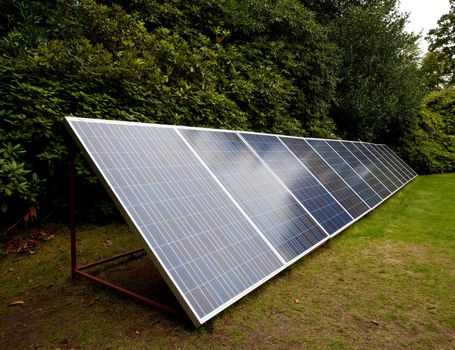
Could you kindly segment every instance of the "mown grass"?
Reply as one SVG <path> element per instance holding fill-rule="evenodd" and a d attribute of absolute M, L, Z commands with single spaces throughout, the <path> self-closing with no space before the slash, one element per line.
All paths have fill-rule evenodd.
<path fill-rule="evenodd" d="M 455 174 L 419 177 L 380 207 L 309 256 L 303 259 L 198 329 L 194 329 L 186 322 L 169 317 L 81 280 L 72 281 L 69 277 L 69 236 L 64 229 L 54 239 L 39 246 L 36 253 L 17 261 L 18 256 L 10 255 L 0 260 L 0 348 L 11 349 L 15 348 L 150 349 L 172 348 L 193 349 L 249 348 L 266 349 L 344 349 L 371 348 L 402 349 L 455 348 Z M 138 242 L 125 225 L 108 225 L 100 227 L 82 226 L 79 231 L 79 254 L 81 263 L 114 254 L 138 246 Z M 146 257 L 132 262 L 97 272 L 112 280 L 148 295 L 156 294 L 158 298 L 176 303 Z M 24 305 L 11 307 L 7 303 L 17 299 L 25 301 Z"/>

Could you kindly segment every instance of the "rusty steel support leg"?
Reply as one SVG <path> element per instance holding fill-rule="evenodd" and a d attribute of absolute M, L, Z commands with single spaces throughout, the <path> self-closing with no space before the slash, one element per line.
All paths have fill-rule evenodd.
<path fill-rule="evenodd" d="M 76 245 L 76 214 L 75 181 L 75 163 L 74 165 L 75 157 L 75 151 L 73 142 L 70 141 L 68 146 L 69 150 L 68 166 L 69 178 L 69 224 L 71 244 L 71 276 L 73 279 L 76 277 L 75 272 L 77 266 Z"/>
<path fill-rule="evenodd" d="M 76 269 L 75 273 L 81 277 L 93 282 L 99 285 L 110 289 L 121 295 L 125 296 L 129 298 L 153 308 L 161 312 L 169 314 L 180 318 L 184 318 L 184 314 L 180 311 L 171 307 L 162 304 L 150 299 L 144 297 L 138 294 L 107 281 L 82 271 Z"/>
<path fill-rule="evenodd" d="M 168 314 L 179 317 L 185 317 L 181 311 L 165 305 L 151 299 L 145 297 L 100 278 L 82 270 L 84 270 L 120 259 L 128 257 L 139 257 L 138 254 L 145 254 L 145 249 L 141 248 L 130 252 L 124 253 L 95 262 L 82 265 L 76 268 L 74 272 L 75 275 L 93 282 L 99 285 L 110 289 L 121 295 L 125 296 L 129 298 Z"/>
<path fill-rule="evenodd" d="M 80 277 L 112 290 L 117 293 L 151 307 L 159 311 L 181 318 L 185 318 L 184 313 L 178 309 L 173 308 L 162 304 L 158 302 L 144 297 L 138 294 L 95 276 L 87 272 L 83 272 L 83 270 L 110 262 L 126 257 L 132 257 L 137 254 L 146 252 L 143 248 L 132 251 L 91 263 L 85 264 L 78 267 L 77 262 L 76 233 L 76 203 L 75 180 L 75 147 L 74 143 L 70 141 L 68 145 L 69 151 L 68 163 L 69 183 L 69 226 L 71 241 L 71 277 L 73 278 Z"/>
<path fill-rule="evenodd" d="M 100 265 L 120 259 L 126 257 L 132 257 L 136 254 L 140 253 L 144 253 L 145 255 L 145 248 L 141 248 L 136 250 L 124 253 L 104 259 L 94 262 L 82 265 L 77 267 L 76 270 L 80 270 L 79 271 L 83 270 Z"/>

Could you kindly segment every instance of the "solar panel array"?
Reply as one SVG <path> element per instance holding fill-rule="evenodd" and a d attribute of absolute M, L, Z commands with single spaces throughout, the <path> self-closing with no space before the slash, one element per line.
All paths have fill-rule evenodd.
<path fill-rule="evenodd" d="M 68 128 L 84 152 L 122 213 L 130 224 L 142 237 L 154 263 L 195 325 L 200 325 L 369 212 L 418 175 L 385 145 L 347 141 L 313 139 L 233 131 L 229 131 L 67 117 Z"/>

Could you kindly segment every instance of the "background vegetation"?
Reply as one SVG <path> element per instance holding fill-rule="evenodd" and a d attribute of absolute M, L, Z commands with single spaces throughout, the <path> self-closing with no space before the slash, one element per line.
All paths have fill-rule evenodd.
<path fill-rule="evenodd" d="M 404 31 L 406 16 L 397 12 L 397 0 L 328 0 L 324 1 L 296 0 L 204 0 L 186 1 L 170 0 L 94 1 L 33 0 L 29 1 L 0 0 L 0 206 L 1 212 L 0 227 L 7 227 L 26 214 L 27 221 L 36 218 L 39 206 L 41 219 L 66 206 L 66 170 L 67 142 L 63 122 L 64 115 L 235 129 L 241 129 L 318 137 L 339 137 L 388 143 L 422 173 L 454 171 L 453 131 L 454 119 L 453 60 L 454 0 L 450 13 L 442 17 L 438 27 L 430 33 L 430 51 L 420 66 L 415 36 Z M 86 218 L 95 217 L 99 220 L 112 212 L 112 207 L 82 159 L 77 160 L 78 179 L 86 193 L 78 191 L 80 204 Z"/>

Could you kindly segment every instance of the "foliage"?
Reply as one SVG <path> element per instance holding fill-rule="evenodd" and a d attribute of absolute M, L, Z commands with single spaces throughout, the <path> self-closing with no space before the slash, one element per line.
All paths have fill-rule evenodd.
<path fill-rule="evenodd" d="M 402 148 L 410 130 L 417 130 L 418 103 L 422 95 L 422 85 L 416 61 L 415 37 L 404 32 L 405 17 L 397 13 L 397 0 L 331 0 L 327 1 L 293 0 L 198 0 L 190 1 L 168 0 L 138 0 L 22 1 L 0 0 L 0 138 L 5 147 L 17 147 L 13 158 L 7 157 L 1 161 L 1 204 L 6 213 L 0 219 L 0 226 L 38 202 L 41 210 L 65 206 L 67 141 L 63 122 L 64 115 L 232 129 L 239 129 L 320 137 L 338 137 L 384 142 Z M 103 191 L 83 159 L 78 156 L 77 165 L 79 204 L 89 218 L 114 214 Z"/>
<path fill-rule="evenodd" d="M 438 54 L 432 51 L 428 51 L 423 58 L 422 63 L 420 69 L 422 73 L 426 89 L 430 92 L 438 89 L 444 85 L 444 69 L 443 64 L 440 59 Z"/>
<path fill-rule="evenodd" d="M 20 157 L 26 152 L 20 144 L 13 145 L 4 143 L 0 149 L 0 198 L 2 198 L 0 205 L 1 212 L 6 213 L 10 207 L 15 208 L 22 205 L 30 205 L 36 202 L 39 189 L 40 181 L 36 174 L 27 169 L 24 162 L 20 162 Z"/>
<path fill-rule="evenodd" d="M 436 173 L 451 172 L 455 171 L 455 88 L 447 89 L 433 92 L 427 95 L 422 102 L 418 123 L 412 131 L 406 148 L 409 157 L 416 168 L 416 170 L 422 173 Z"/>
<path fill-rule="evenodd" d="M 437 87 L 446 87 L 455 86 L 455 0 L 450 0 L 450 8 L 449 13 L 442 15 L 438 22 L 438 27 L 429 31 L 427 38 L 430 42 L 429 51 L 437 61 L 439 64 L 438 70 L 434 71 L 437 73 L 440 80 Z"/>
<path fill-rule="evenodd" d="M 226 1 L 200 0 L 189 2 L 173 1 L 96 1 L 92 0 L 70 1 L 0 1 L 2 7 L 0 33 L 0 137 L 5 144 L 19 145 L 24 152 L 16 155 L 17 185 L 22 184 L 27 187 L 15 191 L 24 204 L 22 211 L 33 201 L 39 200 L 41 208 L 65 205 L 67 141 L 63 123 L 64 115 L 233 129 L 247 129 L 300 135 L 310 133 L 316 136 L 334 136 L 334 124 L 327 116 L 329 106 L 333 103 L 336 79 L 337 58 L 324 29 L 314 20 L 314 16 L 296 0 L 264 1 Z M 80 202 L 93 204 L 93 195 L 104 192 L 93 183 L 94 177 L 82 159 L 77 159 L 78 181 L 84 184 L 87 193 L 78 192 Z M 99 212 L 110 212 L 104 204 L 99 204 Z M 32 174 L 43 181 L 36 186 Z M 9 205 L 10 198 L 2 197 L 2 201 Z"/>
<path fill-rule="evenodd" d="M 338 45 L 342 58 L 340 73 L 340 82 L 337 87 L 337 103 L 333 108 L 331 114 L 340 132 L 346 138 L 385 143 L 393 145 L 400 144 L 407 131 L 413 124 L 418 111 L 419 102 L 423 94 L 422 83 L 418 67 L 418 56 L 416 46 L 416 37 L 404 31 L 407 16 L 397 13 L 397 0 L 386 0 L 382 1 L 370 1 L 346 2 L 339 8 L 344 12 L 331 22 L 333 39 Z"/>

